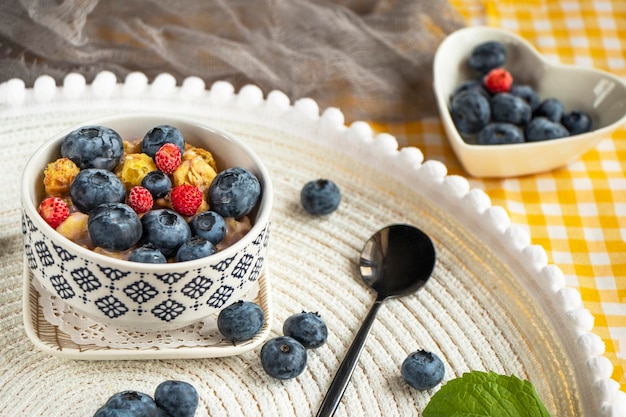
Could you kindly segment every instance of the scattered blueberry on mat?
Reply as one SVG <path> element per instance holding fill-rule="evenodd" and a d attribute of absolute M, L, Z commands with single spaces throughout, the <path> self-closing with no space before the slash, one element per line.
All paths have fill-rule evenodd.
<path fill-rule="evenodd" d="M 306 367 L 307 361 L 307 350 L 302 344 L 292 337 L 286 336 L 278 336 L 267 341 L 263 346 L 260 353 L 261 363 L 263 368 L 267 374 L 277 379 L 285 380 L 294 378 L 301 374 Z"/>
<path fill-rule="evenodd" d="M 153 396 L 134 390 L 126 390 L 113 394 L 102 407 L 97 410 L 93 417 L 194 417 L 199 403 L 199 396 L 194 386 L 184 381 L 166 380 L 158 385 Z"/>
<path fill-rule="evenodd" d="M 401 365 L 401 374 L 404 380 L 412 387 L 419 390 L 426 390 L 435 387 L 442 381 L 445 374 L 445 368 L 443 363 L 439 357 L 433 353 L 423 350 L 418 350 L 408 355 Z"/>
<path fill-rule="evenodd" d="M 291 316 L 286 319 L 283 324 L 283 335 L 292 337 L 300 342 L 306 348 L 317 348 L 321 346 L 326 342 L 328 335 L 328 330 L 326 325 L 318 313 L 308 312 L 302 312 Z"/>
<path fill-rule="evenodd" d="M 164 410 L 160 410 L 153 398 L 149 395 L 138 391 L 126 390 L 112 395 L 102 407 L 97 410 L 93 417 L 141 417 L 145 416 L 164 417 L 168 417 Z"/>
<path fill-rule="evenodd" d="M 227 339 L 234 342 L 244 341 L 253 338 L 261 329 L 265 322 L 264 312 L 259 305 L 251 301 L 240 300 L 221 310 L 218 315 L 217 322 L 219 332 Z"/>
<path fill-rule="evenodd" d="M 159 384 L 155 390 L 154 399 L 159 408 L 167 412 L 169 417 L 193 417 L 199 404 L 199 398 L 198 393 L 194 386 L 184 381 L 168 380 Z"/>
<path fill-rule="evenodd" d="M 300 197 L 302 206 L 309 214 L 316 215 L 326 215 L 335 211 L 339 206 L 341 199 L 341 192 L 338 186 L 332 181 L 328 179 L 318 179 L 307 182 L 302 188 Z"/>
<path fill-rule="evenodd" d="M 304 312 L 291 315 L 283 323 L 283 336 L 276 337 L 266 341 L 261 350 L 260 357 L 262 365 L 267 374 L 275 378 L 284 380 L 295 378 L 305 370 L 308 358 L 307 350 L 318 348 L 325 344 L 328 336 L 328 329 L 318 313 Z"/>

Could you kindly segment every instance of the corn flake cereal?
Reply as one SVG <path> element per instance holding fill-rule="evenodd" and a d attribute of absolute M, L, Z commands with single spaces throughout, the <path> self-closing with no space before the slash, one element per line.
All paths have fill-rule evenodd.
<path fill-rule="evenodd" d="M 178 186 L 184 184 L 194 185 L 203 191 L 209 187 L 214 178 L 217 174 L 215 170 L 207 160 L 200 154 L 193 150 L 194 148 L 185 152 L 180 166 L 173 172 L 172 177 L 174 186 Z"/>
<path fill-rule="evenodd" d="M 207 163 L 212 167 L 215 172 L 218 172 L 217 165 L 212 153 L 208 150 L 203 148 L 196 147 L 192 147 L 187 149 L 183 155 L 183 160 L 188 159 L 192 159 L 197 156 L 199 156 Z"/>
<path fill-rule="evenodd" d="M 142 180 L 149 172 L 157 170 L 157 168 L 152 158 L 144 153 L 135 153 L 131 154 L 126 154 L 123 160 L 118 167 L 115 174 L 120 178 L 126 189 L 129 190 L 133 187 L 141 185 Z"/>
<path fill-rule="evenodd" d="M 46 194 L 53 196 L 63 197 L 68 194 L 72 182 L 80 170 L 76 164 L 68 158 L 60 158 L 47 165 L 44 171 L 44 177 L 43 181 Z"/>

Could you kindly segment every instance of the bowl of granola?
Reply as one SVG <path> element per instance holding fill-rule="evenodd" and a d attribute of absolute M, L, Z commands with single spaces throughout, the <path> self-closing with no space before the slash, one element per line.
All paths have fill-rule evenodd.
<path fill-rule="evenodd" d="M 49 139 L 32 155 L 23 171 L 21 189 L 25 262 L 33 275 L 45 289 L 85 315 L 120 327 L 149 331 L 179 328 L 202 320 L 244 297 L 253 287 L 263 270 L 267 256 L 273 195 L 271 179 L 263 162 L 243 140 L 191 118 L 154 114 L 125 114 L 90 120 L 60 132 Z"/>

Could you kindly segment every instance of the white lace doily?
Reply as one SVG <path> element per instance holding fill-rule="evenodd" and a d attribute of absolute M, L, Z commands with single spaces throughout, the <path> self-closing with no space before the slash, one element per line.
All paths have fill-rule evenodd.
<path fill-rule="evenodd" d="M 216 346 L 225 342 L 217 327 L 217 315 L 213 315 L 202 321 L 178 329 L 154 332 L 141 332 L 118 327 L 111 324 L 103 323 L 77 311 L 57 297 L 45 290 L 34 278 L 31 283 L 39 295 L 38 300 L 44 316 L 47 321 L 69 336 L 74 343 L 81 345 L 92 345 L 114 349 L 153 349 L 157 346 L 161 349 L 175 349 L 180 347 L 207 346 Z M 244 299 L 254 301 L 259 293 L 259 285 L 255 284 Z"/>

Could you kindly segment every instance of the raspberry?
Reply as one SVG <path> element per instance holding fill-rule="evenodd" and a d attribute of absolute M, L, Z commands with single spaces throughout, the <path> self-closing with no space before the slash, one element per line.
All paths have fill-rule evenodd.
<path fill-rule="evenodd" d="M 69 208 L 66 202 L 62 198 L 56 197 L 47 197 L 40 203 L 38 211 L 42 217 L 49 225 L 55 229 L 65 220 L 69 217 Z"/>
<path fill-rule="evenodd" d="M 195 214 L 202 203 L 202 193 L 199 188 L 189 184 L 183 184 L 173 188 L 171 192 L 171 201 L 173 209 L 184 216 L 192 216 Z"/>
<path fill-rule="evenodd" d="M 497 93 L 510 91 L 513 80 L 511 75 L 508 71 L 503 68 L 495 68 L 490 71 L 485 77 L 483 82 L 488 91 L 494 94 Z"/>
<path fill-rule="evenodd" d="M 141 186 L 135 186 L 129 191 L 128 198 L 128 204 L 137 214 L 144 213 L 151 209 L 153 205 L 153 199 L 152 195 L 149 190 Z"/>
<path fill-rule="evenodd" d="M 166 143 L 155 153 L 155 162 L 158 168 L 164 173 L 169 174 L 173 173 L 180 164 L 181 163 L 182 155 L 180 150 L 175 144 L 171 143 Z"/>

